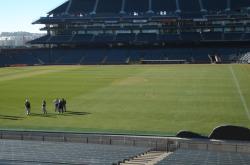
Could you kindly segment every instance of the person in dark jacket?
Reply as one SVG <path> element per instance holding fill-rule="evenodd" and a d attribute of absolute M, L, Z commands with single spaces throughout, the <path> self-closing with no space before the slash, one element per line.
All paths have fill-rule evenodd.
<path fill-rule="evenodd" d="M 30 115 L 31 111 L 31 104 L 29 100 L 27 99 L 26 98 L 25 104 L 26 114 L 29 115 Z"/>
<path fill-rule="evenodd" d="M 46 103 L 45 98 L 42 102 L 42 111 L 44 115 L 47 114 L 46 105 Z"/>

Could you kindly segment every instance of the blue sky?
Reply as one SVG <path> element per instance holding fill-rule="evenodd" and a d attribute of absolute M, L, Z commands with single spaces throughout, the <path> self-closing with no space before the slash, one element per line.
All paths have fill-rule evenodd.
<path fill-rule="evenodd" d="M 25 31 L 32 32 L 39 32 L 39 28 L 43 26 L 39 26 L 30 24 L 42 16 L 46 16 L 46 13 L 53 9 L 59 5 L 66 1 L 67 0 L 1 0 L 0 3 L 0 33 L 3 32 Z"/>

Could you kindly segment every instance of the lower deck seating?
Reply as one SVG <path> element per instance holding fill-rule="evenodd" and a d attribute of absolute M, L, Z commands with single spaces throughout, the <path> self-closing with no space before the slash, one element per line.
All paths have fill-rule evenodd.
<path fill-rule="evenodd" d="M 87 65 L 95 65 L 102 64 L 103 61 L 105 57 L 103 54 L 97 53 L 92 53 L 94 52 L 85 54 L 80 64 Z"/>
<path fill-rule="evenodd" d="M 222 40 L 222 37 L 223 33 L 221 32 L 204 32 L 203 34 L 202 32 L 203 39 L 206 41 L 218 41 Z"/>
<path fill-rule="evenodd" d="M 240 165 L 246 164 L 244 165 L 250 164 L 250 155 L 248 154 L 241 153 L 223 152 L 210 151 L 200 150 L 190 150 L 180 149 L 175 152 L 163 160 L 158 163 L 157 165 L 174 165 L 178 164 L 193 165 L 212 165 L 216 164 L 223 165 Z"/>
<path fill-rule="evenodd" d="M 128 159 L 135 156 L 143 153 L 149 150 L 149 148 L 143 147 L 132 147 L 124 146 L 106 145 L 94 144 L 72 143 L 52 142 L 30 141 L 6 140 L 0 140 L 1 149 L 0 152 L 0 164 L 10 165 L 11 164 L 25 165 L 38 164 L 42 165 L 55 164 L 76 164 L 99 165 L 107 165 L 116 164 L 120 161 L 124 161 L 124 159 Z"/>
<path fill-rule="evenodd" d="M 28 64 L 26 65 L 45 64 L 49 65 L 52 64 L 81 64 L 85 65 L 108 64 L 117 64 L 138 63 L 142 60 L 184 60 L 190 63 L 210 63 L 210 59 L 209 56 L 217 56 L 221 58 L 222 62 L 226 63 L 235 62 L 241 55 L 245 53 L 250 52 L 250 48 L 237 48 L 231 47 L 233 48 L 105 48 L 76 48 L 72 49 L 68 48 L 38 49 L 28 49 L 20 51 L 11 51 L 0 54 L 0 66 L 7 66 L 17 64 Z"/>

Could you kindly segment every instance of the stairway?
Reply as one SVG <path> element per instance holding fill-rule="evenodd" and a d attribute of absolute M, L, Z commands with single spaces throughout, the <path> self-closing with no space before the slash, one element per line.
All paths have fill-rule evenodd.
<path fill-rule="evenodd" d="M 153 165 L 162 160 L 171 154 L 171 152 L 155 151 L 150 151 L 141 155 L 139 155 L 129 160 L 124 161 L 123 163 L 120 163 L 120 165 Z"/>

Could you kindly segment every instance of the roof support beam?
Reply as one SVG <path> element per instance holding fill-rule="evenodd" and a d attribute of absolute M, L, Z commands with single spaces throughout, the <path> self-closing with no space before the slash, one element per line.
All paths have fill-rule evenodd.
<path fill-rule="evenodd" d="M 69 14 L 69 13 L 73 0 L 69 0 L 69 3 L 66 9 L 65 14 Z"/>
<path fill-rule="evenodd" d="M 99 0 L 96 0 L 93 10 L 90 14 L 96 14 L 96 12 L 99 2 Z"/>

